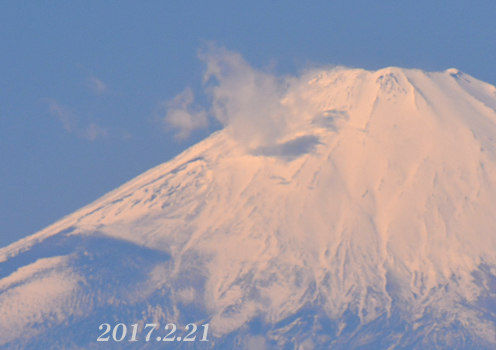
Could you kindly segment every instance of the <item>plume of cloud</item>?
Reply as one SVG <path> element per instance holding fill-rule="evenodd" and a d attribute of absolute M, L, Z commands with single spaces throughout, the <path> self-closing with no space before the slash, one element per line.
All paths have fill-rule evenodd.
<path fill-rule="evenodd" d="M 287 125 L 292 116 L 289 109 L 281 103 L 285 91 L 286 83 L 273 75 L 254 69 L 237 53 L 210 44 L 198 54 L 206 65 L 206 71 L 204 77 L 204 82 L 207 88 L 207 92 L 212 98 L 211 114 L 222 124 L 233 137 L 248 148 L 253 149 L 263 146 L 269 146 L 274 144 L 286 133 Z"/>
<path fill-rule="evenodd" d="M 160 104 L 159 109 L 166 109 L 166 115 L 163 121 L 167 129 L 172 129 L 176 131 L 175 138 L 179 140 L 188 138 L 193 130 L 206 127 L 208 124 L 207 114 L 204 109 L 199 107 L 193 108 L 191 106 L 194 101 L 194 96 L 191 88 L 187 88 L 172 100 L 168 102 Z"/>
<path fill-rule="evenodd" d="M 166 109 L 166 116 L 162 120 L 168 130 L 177 130 L 176 139 L 186 139 L 194 129 L 207 127 L 209 118 L 217 119 L 232 137 L 247 148 L 252 150 L 262 147 L 269 147 L 274 145 L 286 134 L 294 113 L 282 102 L 291 80 L 290 78 L 282 79 L 271 74 L 252 68 L 239 54 L 217 46 L 211 42 L 198 52 L 200 59 L 205 63 L 206 69 L 204 76 L 205 93 L 211 98 L 211 105 L 208 109 L 208 117 L 205 109 L 197 107 L 193 108 L 193 93 L 191 89 L 187 88 L 172 100 L 159 105 L 159 109 Z"/>

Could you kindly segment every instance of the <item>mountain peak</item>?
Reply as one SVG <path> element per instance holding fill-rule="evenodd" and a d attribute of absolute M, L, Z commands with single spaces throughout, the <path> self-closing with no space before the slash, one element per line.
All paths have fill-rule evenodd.
<path fill-rule="evenodd" d="M 328 346 L 350 327 L 354 333 L 378 321 L 399 322 L 408 332 L 391 327 L 386 331 L 411 343 L 420 335 L 432 337 L 431 329 L 452 325 L 457 320 L 468 336 L 494 345 L 496 328 L 481 310 L 479 304 L 495 291 L 485 281 L 496 278 L 496 240 L 492 233 L 496 223 L 496 99 L 493 87 L 452 69 L 437 74 L 393 67 L 376 71 L 339 68 L 327 71 L 312 71 L 290 86 L 276 111 L 286 119 L 287 130 L 272 142 L 246 147 L 228 126 L 173 159 L 149 171 L 34 236 L 0 251 L 0 264 L 18 272 L 0 283 L 0 311 L 10 316 L 6 307 L 17 291 L 30 298 L 29 290 L 59 270 L 69 277 L 64 301 L 77 294 L 88 295 L 82 285 L 94 283 L 84 272 L 95 246 L 86 243 L 93 239 L 127 242 L 128 246 L 164 254 L 168 258 L 146 261 L 148 269 L 137 290 L 147 292 L 125 291 L 122 301 L 137 305 L 150 296 L 167 295 L 169 305 L 160 317 L 179 321 L 189 309 L 209 320 L 213 334 L 221 338 L 233 332 L 243 332 L 254 318 L 284 334 L 282 323 L 290 323 L 307 306 L 334 325 L 336 333 L 322 340 Z M 53 311 L 45 303 L 46 310 L 33 307 L 14 326 L 21 330 L 32 326 L 31 312 L 41 316 Z M 55 302 L 57 295 L 50 291 L 39 292 L 60 310 L 60 320 L 68 320 L 67 301 Z M 64 249 L 45 255 L 40 247 L 50 239 Z M 17 339 L 5 317 L 0 324 L 10 334 L 6 339 Z M 100 307 L 90 301 L 85 307 L 96 310 Z M 29 260 L 31 269 L 16 265 Z M 99 294 L 104 285 L 95 284 Z M 147 306 L 158 312 L 154 303 Z"/>

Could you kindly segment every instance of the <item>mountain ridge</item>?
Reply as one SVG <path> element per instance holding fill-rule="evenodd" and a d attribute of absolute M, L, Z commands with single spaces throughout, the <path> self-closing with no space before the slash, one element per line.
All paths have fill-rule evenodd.
<path fill-rule="evenodd" d="M 179 320 L 187 309 L 209 320 L 212 335 L 221 340 L 243 330 L 253 320 L 261 317 L 264 325 L 278 325 L 312 304 L 319 310 L 315 319 L 333 319 L 335 335 L 325 335 L 319 343 L 309 330 L 302 344 L 351 344 L 341 333 L 351 327 L 357 336 L 368 325 L 377 330 L 377 320 L 398 318 L 409 329 L 413 339 L 394 331 L 394 321 L 388 326 L 398 343 L 415 349 L 415 338 L 457 323 L 465 337 L 486 345 L 496 343 L 496 330 L 493 312 L 480 307 L 482 300 L 491 301 L 496 290 L 490 283 L 496 274 L 496 238 L 492 238 L 496 221 L 496 145 L 496 88 L 453 69 L 435 74 L 392 67 L 377 71 L 339 68 L 328 71 L 310 71 L 289 86 L 278 108 L 285 121 L 285 131 L 273 140 L 236 141 L 240 129 L 229 125 L 165 163 L 154 168 L 36 234 L 0 250 L 0 267 L 51 239 L 66 250 L 43 255 L 26 266 L 11 267 L 12 273 L 0 279 L 0 324 L 9 332 L 6 319 L 17 310 L 5 308 L 15 293 L 29 299 L 29 290 L 46 280 L 65 286 L 58 291 L 46 290 L 47 301 L 37 315 L 58 311 L 63 323 L 73 314 L 85 315 L 84 308 L 70 308 L 82 296 L 91 299 L 82 285 L 91 284 L 82 261 L 99 249 L 92 242 L 122 241 L 122 252 L 135 246 L 146 250 L 130 254 L 149 268 L 139 279 L 139 291 L 127 292 L 120 303 L 139 304 L 162 292 L 171 308 L 158 318 Z M 18 310 L 28 314 L 18 325 L 20 331 L 32 328 L 29 314 L 18 301 Z M 157 261 L 144 257 L 157 250 Z M 118 253 L 118 259 L 126 264 L 125 254 Z M 387 338 L 367 336 L 383 343 Z M 277 342 L 277 335 L 263 341 Z M 280 335 L 286 345 L 289 335 Z M 458 337 L 447 332 L 446 339 Z"/>

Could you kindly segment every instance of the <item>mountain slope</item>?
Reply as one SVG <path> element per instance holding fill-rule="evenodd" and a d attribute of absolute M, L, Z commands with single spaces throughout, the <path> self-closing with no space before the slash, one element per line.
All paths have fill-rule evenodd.
<path fill-rule="evenodd" d="M 97 328 L 102 322 L 135 324 L 175 322 L 184 326 L 191 322 L 210 323 L 211 342 L 190 344 L 198 347 L 311 348 L 468 348 L 495 347 L 496 203 L 496 88 L 453 69 L 438 73 L 392 68 L 375 71 L 340 69 L 307 73 L 298 84 L 293 84 L 280 103 L 287 112 L 288 132 L 273 142 L 248 148 L 237 142 L 229 125 L 172 160 L 156 167 L 46 229 L 0 251 L 0 344 L 7 348 L 49 346 L 71 348 L 92 348 L 101 332 Z M 139 346 L 160 346 L 142 341 Z"/>

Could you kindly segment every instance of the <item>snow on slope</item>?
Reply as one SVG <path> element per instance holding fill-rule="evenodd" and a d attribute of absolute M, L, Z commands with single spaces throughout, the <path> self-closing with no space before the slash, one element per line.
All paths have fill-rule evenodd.
<path fill-rule="evenodd" d="M 35 328 L 37 324 L 45 322 L 58 322 L 66 318 L 68 314 L 79 315 L 83 314 L 74 295 L 78 287 L 78 282 L 82 278 L 64 266 L 64 257 L 54 257 L 52 258 L 40 259 L 33 264 L 20 268 L 9 276 L 0 280 L 0 328 L 0 345 L 18 337 L 33 336 L 43 331 Z"/>
<path fill-rule="evenodd" d="M 157 266 L 148 277 L 157 287 L 166 285 L 175 290 L 178 300 L 202 299 L 211 317 L 211 328 L 216 335 L 228 334 L 262 312 L 267 322 L 276 322 L 294 313 L 307 303 L 320 301 L 329 317 L 338 319 L 347 310 L 354 310 L 364 324 L 391 312 L 393 298 L 399 301 L 414 324 L 427 310 L 437 310 L 448 323 L 455 319 L 472 332 L 491 342 L 496 342 L 496 329 L 475 310 L 464 306 L 476 302 L 485 287 L 475 283 L 474 272 L 485 264 L 496 274 L 496 88 L 453 69 L 437 73 L 395 68 L 374 71 L 340 68 L 328 71 L 311 71 L 291 85 L 282 103 L 291 113 L 288 133 L 275 144 L 252 149 L 245 148 L 232 138 L 228 128 L 214 134 L 169 162 L 156 167 L 39 233 L 0 250 L 0 262 L 9 260 L 47 238 L 65 230 L 72 235 L 102 234 L 169 253 L 174 263 L 170 266 Z M 13 310 L 12 290 L 5 278 L 0 283 L 0 326 L 5 329 L 8 317 L 19 310 Z M 179 283 L 188 271 L 201 271 L 207 281 L 200 291 L 193 282 Z M 23 289 L 36 288 L 36 282 L 23 279 Z M 27 266 L 14 273 L 35 276 Z M 40 309 L 29 308 L 33 315 L 48 305 L 40 304 Z M 74 275 L 66 281 L 82 278 Z M 63 258 L 57 266 L 64 267 Z"/>

